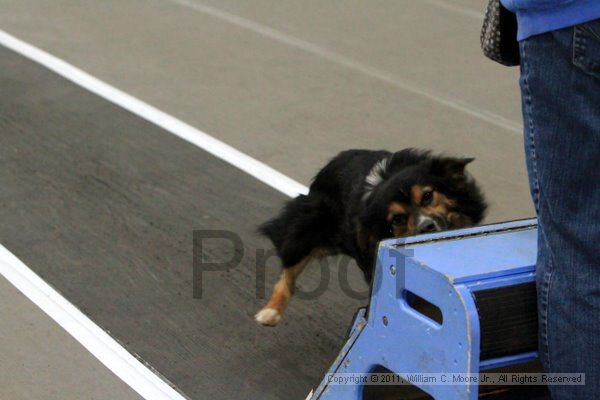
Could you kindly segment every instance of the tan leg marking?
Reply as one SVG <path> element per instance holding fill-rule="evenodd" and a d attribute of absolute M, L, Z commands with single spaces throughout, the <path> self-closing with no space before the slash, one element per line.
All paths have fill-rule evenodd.
<path fill-rule="evenodd" d="M 275 326 L 280 320 L 292 297 L 295 289 L 295 284 L 298 277 L 302 272 L 310 261 L 324 255 L 324 253 L 316 250 L 308 256 L 303 259 L 297 264 L 291 267 L 284 268 L 278 281 L 275 285 L 271 296 L 268 302 L 255 316 L 255 320 L 259 323 L 265 326 Z"/>

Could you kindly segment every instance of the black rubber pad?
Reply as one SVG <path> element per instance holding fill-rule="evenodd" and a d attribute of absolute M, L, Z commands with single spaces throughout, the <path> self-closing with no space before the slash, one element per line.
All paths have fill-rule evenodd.
<path fill-rule="evenodd" d="M 481 360 L 496 358 L 537 350 L 538 326 L 535 282 L 472 292 L 479 313 L 481 334 L 480 355 Z"/>

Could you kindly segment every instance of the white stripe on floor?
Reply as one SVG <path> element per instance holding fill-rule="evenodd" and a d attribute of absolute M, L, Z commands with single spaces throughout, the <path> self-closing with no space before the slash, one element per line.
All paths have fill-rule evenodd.
<path fill-rule="evenodd" d="M 370 66 L 310 42 L 295 37 L 259 23 L 225 11 L 190 0 L 166 0 L 174 3 L 192 9 L 279 42 L 297 48 L 314 55 L 318 56 L 396 87 L 461 112 L 488 123 L 518 134 L 522 134 L 522 129 L 520 124 L 490 111 L 482 109 L 457 99 L 449 97 L 415 85 L 400 78 L 390 73 Z"/>
<path fill-rule="evenodd" d="M 295 197 L 299 194 L 305 194 L 309 191 L 307 187 L 263 163 L 245 154 L 225 143 L 162 111 L 100 80 L 72 65 L 40 49 L 0 30 L 0 44 L 51 70 L 78 85 L 189 142 L 236 167 L 257 179 L 290 197 Z"/>
<path fill-rule="evenodd" d="M 132 355 L 104 331 L 45 282 L 7 249 L 0 244 L 0 274 L 6 279 L 71 335 L 104 365 L 146 400 L 185 400 L 185 398 Z"/>
<path fill-rule="evenodd" d="M 9 251 L 0 244 L 0 274 L 5 278 L 70 334 L 92 354 L 117 376 L 143 397 L 148 400 L 186 400 L 183 396 L 126 350 L 103 330 L 51 287 Z M 55 72 L 74 83 L 123 108 L 218 157 L 288 196 L 292 197 L 309 192 L 307 187 L 253 158 L 172 116 L 98 79 L 52 55 L 0 30 L 0 44 Z"/>
<path fill-rule="evenodd" d="M 456 13 L 465 16 L 475 19 L 483 23 L 484 13 L 484 8 L 486 4 L 482 2 L 481 6 L 481 10 L 476 10 L 472 8 L 461 5 L 453 1 L 437 0 L 421 0 L 430 4 Z"/>

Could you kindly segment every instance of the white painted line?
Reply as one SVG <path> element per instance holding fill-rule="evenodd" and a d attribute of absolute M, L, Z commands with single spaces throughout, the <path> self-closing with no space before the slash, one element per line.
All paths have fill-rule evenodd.
<path fill-rule="evenodd" d="M 475 19 L 479 21 L 483 22 L 484 12 L 483 7 L 485 7 L 485 3 L 482 3 L 482 10 L 480 11 L 475 10 L 469 7 L 464 6 L 452 1 L 438 0 L 422 0 L 422 1 L 441 8 Z"/>
<path fill-rule="evenodd" d="M 190 0 L 166 0 L 171 2 L 194 10 L 224 21 L 268 38 L 302 50 L 353 70 L 364 74 L 398 88 L 461 112 L 488 123 L 518 134 L 522 134 L 522 129 L 520 124 L 507 118 L 454 98 L 420 87 L 401 79 L 390 73 L 370 66 L 323 47 L 287 34 L 259 23 L 219 9 Z"/>
<path fill-rule="evenodd" d="M 0 44 L 40 64 L 78 85 L 152 123 L 220 158 L 266 184 L 290 197 L 308 193 L 308 188 L 265 164 L 245 154 L 225 143 L 162 111 L 104 82 L 66 62 L 7 33 L 0 29 Z"/>
<path fill-rule="evenodd" d="M 7 249 L 0 244 L 0 274 L 56 322 L 72 336 L 103 364 L 146 400 L 185 400 L 184 396 L 179 393 L 144 365 L 104 331 L 45 282 Z"/>
<path fill-rule="evenodd" d="M 144 398 L 148 400 L 185 400 L 184 396 L 179 393 L 126 350 L 103 330 L 45 282 L 0 243 L 0 274 L 47 314 L 70 334 L 110 370 Z M 0 30 L 0 44 L 42 65 L 76 84 L 133 113 L 227 162 L 270 186 L 291 197 L 308 192 L 308 188 L 255 159 L 170 115 L 98 79 L 52 55 Z"/>

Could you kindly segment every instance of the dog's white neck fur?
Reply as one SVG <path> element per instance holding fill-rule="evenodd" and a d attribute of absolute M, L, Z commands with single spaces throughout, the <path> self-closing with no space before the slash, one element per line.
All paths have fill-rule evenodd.
<path fill-rule="evenodd" d="M 385 157 L 374 164 L 369 173 L 365 179 L 365 192 L 363 196 L 363 200 L 366 200 L 371 194 L 375 187 L 381 183 L 384 179 L 384 176 L 387 170 L 389 161 L 389 157 Z"/>

